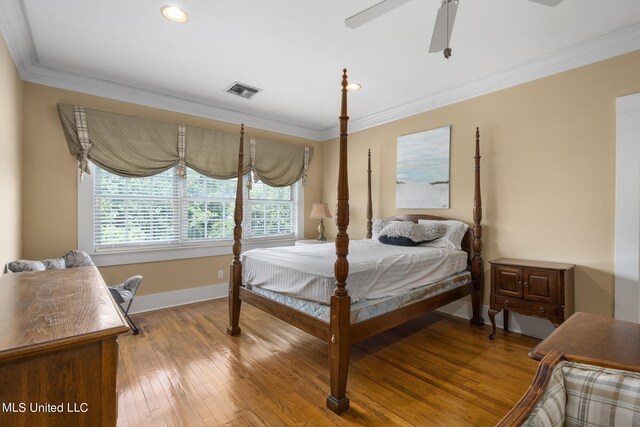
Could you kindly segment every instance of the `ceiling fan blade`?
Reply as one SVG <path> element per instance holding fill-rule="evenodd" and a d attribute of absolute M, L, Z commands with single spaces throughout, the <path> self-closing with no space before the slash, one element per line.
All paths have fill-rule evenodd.
<path fill-rule="evenodd" d="M 412 0 L 384 0 L 350 17 L 345 20 L 345 25 L 350 28 L 355 29 L 375 19 Z"/>
<path fill-rule="evenodd" d="M 553 7 L 556 6 L 564 0 L 529 0 L 531 1 L 549 6 Z"/>
<path fill-rule="evenodd" d="M 438 10 L 433 32 L 431 42 L 429 49 L 429 53 L 432 53 L 441 51 L 448 47 L 448 40 L 450 40 L 458 6 L 459 0 L 443 0 L 439 9 Z M 448 21 L 448 33 L 447 30 L 447 1 L 449 2 Z"/>

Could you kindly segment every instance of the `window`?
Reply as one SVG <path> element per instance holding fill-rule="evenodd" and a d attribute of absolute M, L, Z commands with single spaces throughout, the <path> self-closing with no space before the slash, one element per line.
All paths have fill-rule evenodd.
<path fill-rule="evenodd" d="M 291 202 L 294 198 L 294 191 L 293 186 L 287 187 L 271 187 L 261 182 L 253 183 L 252 189 L 248 194 L 250 202 L 250 232 L 252 236 L 261 236 L 278 235 L 289 232 L 294 226 L 294 206 Z"/>
<path fill-rule="evenodd" d="M 169 254 L 159 259 L 181 258 L 231 253 L 229 247 L 233 241 L 235 196 L 237 179 L 214 180 L 187 168 L 187 179 L 177 177 L 174 169 L 147 178 L 129 178 L 116 175 L 94 166 L 92 175 L 79 185 L 79 247 L 93 255 L 165 250 L 171 250 L 173 255 Z M 281 188 L 271 187 L 261 182 L 255 182 L 250 192 L 244 186 L 243 238 L 245 242 L 279 239 L 294 239 L 302 225 L 296 214 L 302 211 L 298 194 L 298 184 Z M 200 251 L 196 254 L 176 256 L 176 250 L 207 247 L 221 247 L 225 249 L 221 253 Z M 112 264 L 125 263 L 126 259 Z"/>
<path fill-rule="evenodd" d="M 180 218 L 179 213 L 178 181 L 173 170 L 147 178 L 124 178 L 95 167 L 94 192 L 94 245 L 97 250 L 128 246 L 177 244 L 180 240 L 179 229 Z"/>
<path fill-rule="evenodd" d="M 227 180 L 213 180 L 188 168 L 186 182 L 186 189 L 183 201 L 183 216 L 185 220 L 183 224 L 184 228 L 183 234 L 186 241 L 202 241 L 233 238 L 235 198 L 237 179 Z M 289 229 L 288 233 L 293 232 Z"/>

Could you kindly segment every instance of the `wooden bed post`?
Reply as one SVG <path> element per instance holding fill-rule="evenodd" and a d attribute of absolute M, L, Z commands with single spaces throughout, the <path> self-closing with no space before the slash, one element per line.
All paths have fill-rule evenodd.
<path fill-rule="evenodd" d="M 242 265 L 240 261 L 242 230 L 243 208 L 243 182 L 244 162 L 243 158 L 244 136 L 244 126 L 242 123 L 241 129 L 238 158 L 237 186 L 234 213 L 235 226 L 234 231 L 233 260 L 230 266 L 229 299 L 229 325 L 226 332 L 230 335 L 236 335 L 240 334 L 239 320 L 241 304 L 239 296 L 240 288 L 242 277 Z"/>
<path fill-rule="evenodd" d="M 372 202 L 371 179 L 371 148 L 368 151 L 368 189 L 367 212 L 367 227 L 366 238 L 371 240 L 372 236 Z"/>
<path fill-rule="evenodd" d="M 338 202 L 336 220 L 338 231 L 335 241 L 337 259 L 335 265 L 336 287 L 330 303 L 329 344 L 329 360 L 331 393 L 327 399 L 327 407 L 335 413 L 341 413 L 349 408 L 349 400 L 346 396 L 346 387 L 350 353 L 350 297 L 346 288 L 349 265 L 347 260 L 349 241 L 347 230 L 349 222 L 349 197 L 347 159 L 347 123 L 349 118 L 347 114 L 347 70 L 344 68 L 342 79 L 342 100 L 340 120 L 340 138 L 339 169 L 337 195 Z"/>
<path fill-rule="evenodd" d="M 471 295 L 472 299 L 472 316 L 471 323 L 477 325 L 484 325 L 484 320 L 482 317 L 482 308 L 484 281 L 483 260 L 481 255 L 482 247 L 482 227 L 481 223 L 482 217 L 482 207 L 480 181 L 480 137 L 479 128 L 476 128 L 476 149 L 474 158 L 475 160 L 475 183 L 473 209 L 473 241 L 472 245 L 473 253 L 471 271 L 474 284 L 474 288 Z"/>

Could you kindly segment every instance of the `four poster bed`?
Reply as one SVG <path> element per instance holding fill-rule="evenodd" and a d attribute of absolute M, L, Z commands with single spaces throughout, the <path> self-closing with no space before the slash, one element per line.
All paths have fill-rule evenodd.
<path fill-rule="evenodd" d="M 337 414 L 349 408 L 346 388 L 351 344 L 394 327 L 471 294 L 473 318 L 471 324 L 482 325 L 481 308 L 483 289 L 483 277 L 480 178 L 479 130 L 476 130 L 475 177 L 473 212 L 473 227 L 466 230 L 460 247 L 465 252 L 450 250 L 430 250 L 441 255 L 457 255 L 458 267 L 439 269 L 436 282 L 424 286 L 419 270 L 428 269 L 429 263 L 452 264 L 444 261 L 420 260 L 417 270 L 409 271 L 401 263 L 399 275 L 385 276 L 388 267 L 410 251 L 411 264 L 416 264 L 415 257 L 427 252 L 427 248 L 407 248 L 385 245 L 374 240 L 352 241 L 350 246 L 347 230 L 349 219 L 349 197 L 347 167 L 347 77 L 345 68 L 342 78 L 342 101 L 340 121 L 340 147 L 336 222 L 338 229 L 335 241 L 335 263 L 327 261 L 328 252 L 333 250 L 333 244 L 310 245 L 250 251 L 244 254 L 241 263 L 243 146 L 244 127 L 241 131 L 238 161 L 238 185 L 236 194 L 234 240 L 229 290 L 229 325 L 226 331 L 232 336 L 240 333 L 239 321 L 241 300 L 251 304 L 327 342 L 329 347 L 330 394 L 327 399 L 327 407 Z M 295 283 L 308 280 L 303 271 L 305 262 L 327 280 L 326 270 L 333 264 L 331 279 L 331 295 L 322 295 L 327 290 L 326 282 L 316 287 L 315 298 L 278 292 L 277 288 L 295 287 Z M 367 221 L 367 240 L 372 238 L 371 159 L 369 151 Z M 446 220 L 446 218 L 427 215 L 399 215 L 386 219 L 393 221 Z M 362 291 L 362 283 L 371 284 L 373 277 L 382 283 L 383 290 L 378 296 L 374 290 Z M 389 290 L 387 280 L 400 283 L 405 276 L 414 276 L 414 282 Z M 272 279 L 287 282 L 284 287 L 278 282 L 272 287 L 251 286 L 252 280 L 265 283 Z M 289 252 L 298 257 L 298 261 L 277 262 Z M 256 276 L 270 270 L 279 272 L 266 279 Z M 243 262 L 249 264 L 243 282 Z M 264 251 L 261 257 L 247 255 Z M 347 256 L 351 250 L 351 271 Z M 281 271 L 288 262 L 290 271 Z M 368 268 L 379 269 L 373 273 Z M 348 275 L 350 287 L 346 288 Z"/>

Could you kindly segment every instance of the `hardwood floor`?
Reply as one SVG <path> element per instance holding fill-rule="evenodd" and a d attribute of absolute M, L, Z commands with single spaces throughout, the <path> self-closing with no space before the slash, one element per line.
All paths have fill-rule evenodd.
<path fill-rule="evenodd" d="M 327 344 L 246 304 L 242 306 L 241 322 L 242 334 L 236 337 L 227 336 L 227 299 L 220 299 L 135 315 L 143 332 L 136 336 L 130 334 L 119 337 L 120 357 L 118 369 L 118 426 L 313 425 L 360 425 L 475 426 L 494 425 L 520 398 L 532 380 L 537 364 L 526 355 L 538 340 L 514 333 L 505 334 L 500 330 L 495 341 L 488 341 L 489 327 L 471 327 L 468 321 L 438 313 L 432 313 L 352 346 L 347 395 L 351 400 L 351 409 L 339 416 L 324 408 L 329 391 Z"/>

